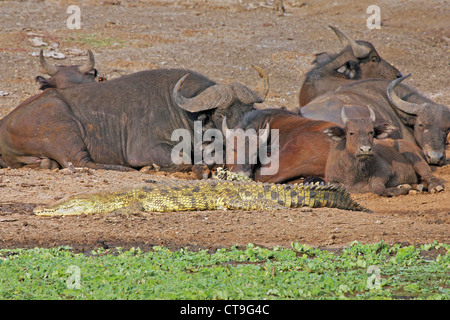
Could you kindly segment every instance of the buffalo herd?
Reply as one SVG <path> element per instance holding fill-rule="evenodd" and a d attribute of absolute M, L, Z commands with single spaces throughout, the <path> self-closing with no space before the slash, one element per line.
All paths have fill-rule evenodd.
<path fill-rule="evenodd" d="M 380 56 L 371 43 L 353 39 L 335 27 L 330 26 L 342 44 L 342 50 L 338 54 L 317 53 L 313 68 L 305 74 L 303 83 L 300 88 L 299 105 L 291 110 L 283 109 L 260 109 L 255 104 L 263 103 L 269 93 L 269 78 L 266 72 L 258 66 L 253 66 L 259 77 L 259 84 L 252 87 L 236 82 L 230 84 L 218 83 L 195 71 L 183 69 L 156 69 L 138 72 L 107 81 L 97 75 L 93 53 L 88 50 L 88 61 L 83 65 L 56 66 L 48 63 L 40 51 L 40 66 L 48 78 L 37 76 L 42 92 L 25 100 L 0 121 L 0 167 L 20 168 L 24 166 L 45 169 L 84 167 L 96 169 L 131 171 L 150 166 L 172 171 L 190 169 L 200 178 L 208 178 L 216 166 L 226 166 L 228 170 L 243 174 L 257 181 L 277 183 L 292 183 L 310 179 L 320 179 L 345 186 L 350 192 L 370 192 L 384 196 L 394 196 L 407 193 L 412 187 L 438 192 L 444 189 L 444 182 L 434 176 L 429 166 L 445 166 L 447 137 L 450 127 L 450 107 L 432 101 L 403 83 L 407 77 Z M 207 151 L 214 156 L 214 161 L 205 161 L 200 156 Z M 266 162 L 268 158 L 277 160 L 276 171 L 266 171 L 275 164 Z M 220 149 L 214 149 L 201 138 L 207 137 Z M 239 151 L 244 153 L 244 161 L 236 161 Z M 175 132 L 187 132 L 187 138 L 180 135 L 173 137 Z M 251 131 L 257 133 L 254 141 L 247 133 Z M 238 140 L 246 142 L 238 148 L 235 144 Z M 174 162 L 174 154 L 183 162 Z M 181 149 L 182 138 L 187 139 Z M 229 139 L 231 130 L 235 134 Z"/>

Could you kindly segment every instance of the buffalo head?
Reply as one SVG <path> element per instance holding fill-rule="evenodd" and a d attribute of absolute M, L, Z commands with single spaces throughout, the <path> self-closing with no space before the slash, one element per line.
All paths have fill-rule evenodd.
<path fill-rule="evenodd" d="M 348 81 L 361 80 L 373 78 L 392 80 L 401 77 L 401 73 L 397 69 L 380 57 L 374 46 L 370 43 L 365 41 L 357 41 L 333 26 L 328 26 L 333 30 L 344 47 L 338 54 L 319 53 L 314 61 L 315 65 L 313 69 L 306 73 L 299 97 L 300 106 L 304 106 L 317 97 L 327 92 L 332 91 L 348 83 Z"/>
<path fill-rule="evenodd" d="M 264 145 L 266 148 L 266 152 L 270 152 L 270 146 L 268 146 L 270 131 L 270 126 L 267 121 L 265 128 L 256 129 L 251 125 L 245 124 L 249 112 L 234 130 L 230 130 L 227 125 L 226 119 L 223 120 L 222 131 L 225 135 L 226 139 L 230 144 L 227 143 L 226 160 L 227 168 L 231 171 L 253 178 L 254 169 L 257 164 L 260 163 L 259 154 L 260 150 Z"/>
<path fill-rule="evenodd" d="M 378 53 L 373 45 L 367 41 L 355 40 L 338 29 L 333 26 L 328 26 L 333 30 L 344 47 L 340 53 L 335 58 L 339 57 L 339 60 L 344 60 L 343 64 L 336 68 L 335 71 L 339 74 L 348 79 L 353 80 L 375 78 L 382 78 L 392 80 L 402 76 L 399 70 L 394 67 L 383 59 Z"/>
<path fill-rule="evenodd" d="M 374 111 L 369 106 L 368 108 L 370 116 L 367 118 L 358 118 L 348 117 L 346 113 L 346 107 L 343 107 L 341 113 L 342 120 L 344 124 L 344 128 L 338 127 L 338 126 L 329 128 L 323 131 L 333 140 L 344 145 L 339 146 L 360 161 L 364 161 L 374 155 L 373 151 L 374 139 L 385 139 L 394 131 L 398 129 L 391 124 L 385 123 L 378 125 L 374 124 L 376 119 Z"/>
<path fill-rule="evenodd" d="M 445 164 L 446 158 L 446 143 L 447 135 L 450 129 L 450 108 L 442 104 L 437 104 L 431 101 L 420 104 L 409 102 L 398 97 L 394 89 L 400 83 L 411 75 L 410 74 L 392 81 L 388 87 L 387 92 L 390 102 L 395 108 L 400 118 L 408 125 L 414 128 L 414 136 L 418 144 L 425 154 L 426 159 L 429 164 L 440 165 Z"/>
<path fill-rule="evenodd" d="M 239 83 L 223 84 L 215 84 L 207 88 L 196 96 L 189 98 L 183 96 L 180 89 L 188 74 L 184 76 L 178 81 L 173 90 L 173 98 L 178 107 L 192 113 L 210 111 L 211 120 L 216 128 L 222 129 L 222 120 L 226 118 L 230 127 L 235 127 L 242 118 L 244 114 L 255 109 L 254 106 L 255 103 L 262 103 L 265 99 L 269 90 L 269 82 L 267 73 L 257 66 L 251 66 L 258 71 L 261 80 L 257 90 L 252 90 L 245 86 Z"/>
<path fill-rule="evenodd" d="M 57 88 L 61 89 L 84 83 L 93 82 L 97 79 L 97 71 L 94 67 L 95 63 L 94 56 L 91 50 L 88 50 L 88 61 L 83 65 L 59 65 L 57 66 L 49 64 L 45 59 L 43 53 L 43 49 L 40 52 L 40 65 L 44 73 L 50 76 L 48 79 L 37 75 L 36 80 L 41 85 L 40 89 L 44 90 L 48 88 Z M 105 81 L 106 79 L 102 77 L 98 77 L 98 81 Z"/>

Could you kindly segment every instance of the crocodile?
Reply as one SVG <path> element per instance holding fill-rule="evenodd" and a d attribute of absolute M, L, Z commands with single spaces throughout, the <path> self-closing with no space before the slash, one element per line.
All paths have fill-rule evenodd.
<path fill-rule="evenodd" d="M 34 214 L 45 216 L 92 214 L 97 213 L 107 213 L 119 210 L 153 212 L 189 211 L 227 209 L 236 210 L 270 210 L 286 208 L 295 208 L 305 206 L 314 207 L 326 207 L 371 212 L 353 200 L 343 187 L 326 184 L 276 184 L 241 181 L 204 180 L 206 181 L 195 181 L 170 183 L 164 183 L 117 191 L 101 192 L 76 196 L 70 196 L 46 207 L 38 207 L 34 209 Z"/>

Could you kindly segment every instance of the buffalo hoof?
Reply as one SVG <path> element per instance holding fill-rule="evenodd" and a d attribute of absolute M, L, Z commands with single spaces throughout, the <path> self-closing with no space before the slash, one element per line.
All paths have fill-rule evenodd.
<path fill-rule="evenodd" d="M 431 180 L 428 185 L 428 192 L 431 193 L 437 193 L 443 191 L 445 187 L 442 181 L 438 179 L 431 179 Z"/>
<path fill-rule="evenodd" d="M 433 187 L 430 191 L 430 193 L 436 193 L 440 192 L 444 190 L 444 187 L 441 185 L 437 185 L 439 186 Z"/>
<path fill-rule="evenodd" d="M 60 167 L 59 163 L 49 158 L 43 158 L 40 163 L 40 169 L 48 169 L 52 170 L 59 169 Z"/>
<path fill-rule="evenodd" d="M 407 195 L 412 188 L 410 185 L 398 185 L 400 186 L 385 189 L 383 196 L 390 197 L 398 196 L 403 195 Z"/>

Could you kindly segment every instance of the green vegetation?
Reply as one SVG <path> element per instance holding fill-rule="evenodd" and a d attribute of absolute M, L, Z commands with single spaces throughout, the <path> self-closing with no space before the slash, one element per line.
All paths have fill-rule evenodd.
<path fill-rule="evenodd" d="M 90 48 L 109 47 L 111 46 L 122 47 L 125 45 L 125 41 L 115 38 L 106 37 L 96 33 L 88 34 L 73 35 L 65 40 L 69 42 L 74 42 L 89 46 Z"/>
<path fill-rule="evenodd" d="M 183 249 L 174 251 L 161 247 L 154 247 L 152 251 L 145 252 L 135 248 L 125 251 L 121 248 L 109 249 L 99 249 L 88 254 L 73 253 L 69 247 L 4 250 L 0 250 L 0 299 L 412 299 L 450 299 L 450 245 L 434 243 L 419 247 L 395 245 L 391 246 L 383 242 L 364 245 L 354 241 L 347 248 L 334 252 L 314 248 L 294 242 L 291 248 L 262 248 L 249 244 L 243 250 L 236 247 L 220 249 L 213 253 L 203 250 L 195 252 Z"/>

